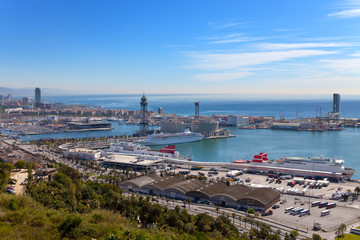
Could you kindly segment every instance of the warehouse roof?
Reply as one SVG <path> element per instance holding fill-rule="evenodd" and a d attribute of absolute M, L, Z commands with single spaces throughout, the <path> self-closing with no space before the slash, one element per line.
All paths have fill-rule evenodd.
<path fill-rule="evenodd" d="M 120 183 L 120 185 L 132 184 L 137 186 L 140 187 L 141 187 L 147 184 L 157 181 L 161 179 L 161 177 L 155 174 L 150 174 L 152 175 L 148 175 L 142 176 Z"/>
<path fill-rule="evenodd" d="M 208 183 L 202 187 L 188 192 L 187 191 L 186 196 L 195 197 L 208 198 L 214 195 L 225 191 L 231 187 L 227 186 L 224 182 L 217 182 L 215 183 Z"/>
<path fill-rule="evenodd" d="M 245 185 L 241 184 L 237 184 L 235 185 L 231 185 L 230 188 L 226 189 L 225 191 L 221 192 L 218 193 L 213 195 L 212 197 L 218 195 L 224 195 L 229 197 L 235 200 L 237 200 L 246 195 L 252 191 L 253 191 L 251 188 Z"/>
<path fill-rule="evenodd" d="M 206 185 L 206 183 L 202 181 L 193 179 L 189 180 L 187 180 L 180 182 L 174 184 L 166 188 L 165 190 L 174 189 L 175 189 L 179 191 L 184 193 L 185 194 L 190 191 L 198 189 Z"/>
<path fill-rule="evenodd" d="M 276 198 L 280 196 L 280 193 L 277 191 L 273 189 L 269 188 L 259 188 L 250 192 L 238 200 L 239 201 L 246 199 L 252 199 L 257 201 L 265 205 L 266 205 L 272 201 Z"/>

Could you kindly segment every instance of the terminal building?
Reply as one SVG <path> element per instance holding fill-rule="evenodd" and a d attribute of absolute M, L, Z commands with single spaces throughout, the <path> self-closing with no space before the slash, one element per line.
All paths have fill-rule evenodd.
<path fill-rule="evenodd" d="M 151 195 L 157 195 L 180 200 L 190 199 L 194 202 L 207 202 L 214 205 L 228 207 L 248 209 L 248 208 L 252 208 L 258 211 L 262 212 L 266 211 L 279 201 L 280 201 L 280 193 L 274 189 L 264 188 L 253 189 L 248 186 L 240 184 L 237 184 L 229 186 L 223 182 L 215 182 L 211 183 L 194 179 L 184 180 L 178 177 L 173 177 L 161 178 L 156 175 L 151 175 L 147 176 L 143 176 L 123 182 L 119 185 L 120 188 Z"/>
<path fill-rule="evenodd" d="M 98 160 L 101 156 L 101 152 L 96 150 L 91 150 L 83 148 L 76 148 L 74 149 L 70 149 L 64 152 L 64 156 L 65 158 L 69 158 L 73 157 L 77 159 L 86 160 Z"/>

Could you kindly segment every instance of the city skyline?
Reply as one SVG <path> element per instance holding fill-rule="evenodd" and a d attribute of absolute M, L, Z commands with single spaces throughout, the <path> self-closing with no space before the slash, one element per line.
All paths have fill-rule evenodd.
<path fill-rule="evenodd" d="M 344 94 L 357 95 L 360 88 L 360 36 L 356 31 L 360 26 L 360 0 L 336 1 L 264 1 L 229 1 L 225 2 L 211 1 L 158 1 L 154 2 L 146 1 L 109 1 L 105 3 L 98 1 L 32 1 L 3 1 L 0 11 L 0 30 L 2 34 L 0 41 L 0 83 L 2 87 L 17 88 L 35 87 L 64 89 L 77 93 L 101 94 L 144 93 L 204 93 L 266 95 L 325 95 L 337 92 Z"/>

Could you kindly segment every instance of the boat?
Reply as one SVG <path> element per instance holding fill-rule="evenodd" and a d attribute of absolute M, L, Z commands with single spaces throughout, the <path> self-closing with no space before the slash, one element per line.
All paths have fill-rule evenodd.
<path fill-rule="evenodd" d="M 165 133 L 167 134 L 161 133 L 155 133 L 148 136 L 147 136 L 145 140 L 138 143 L 140 143 L 148 146 L 161 145 L 165 145 L 174 144 L 185 143 L 194 142 L 202 140 L 204 136 L 202 134 L 193 132 L 186 128 L 184 132 L 174 133 Z"/>
<path fill-rule="evenodd" d="M 163 148 L 157 151 L 158 150 L 152 150 L 148 147 L 138 143 L 128 142 L 117 142 L 112 144 L 111 144 L 109 149 L 104 149 L 104 151 L 108 154 L 113 154 L 128 155 L 144 157 L 145 156 L 155 157 L 156 159 L 161 158 L 165 159 L 166 160 L 186 161 L 187 162 L 192 159 L 191 157 L 187 156 L 180 155 L 180 153 L 179 152 L 175 150 L 175 145 L 171 145 Z"/>
<path fill-rule="evenodd" d="M 288 174 L 301 176 L 320 177 L 327 177 L 339 179 L 342 178 L 351 179 L 351 178 L 355 172 L 355 169 L 344 166 L 344 160 L 340 159 L 325 157 L 310 157 L 306 158 L 300 157 L 284 157 L 277 160 L 269 160 L 267 153 L 261 152 L 263 153 L 256 154 L 251 161 L 238 160 L 233 162 L 230 166 L 236 169 L 236 166 L 240 168 L 245 169 L 245 167 L 248 171 L 261 172 L 272 172 L 282 174 Z"/>

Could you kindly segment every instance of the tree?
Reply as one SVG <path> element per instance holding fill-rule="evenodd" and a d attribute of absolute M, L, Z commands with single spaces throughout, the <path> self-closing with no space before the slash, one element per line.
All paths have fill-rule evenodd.
<path fill-rule="evenodd" d="M 255 214 L 255 210 L 253 208 L 249 208 L 248 211 L 249 214 Z"/>
<path fill-rule="evenodd" d="M 218 216 L 218 215 L 220 208 L 219 206 L 216 206 L 217 218 Z"/>
<path fill-rule="evenodd" d="M 344 235 L 344 231 L 345 232 L 347 227 L 346 226 L 344 223 L 341 223 L 337 229 L 335 233 L 336 234 L 338 239 L 339 239 L 339 237 Z"/>
<path fill-rule="evenodd" d="M 17 161 L 15 164 L 15 168 L 18 169 L 22 169 L 26 168 L 26 161 L 20 160 L 22 161 Z"/>
<path fill-rule="evenodd" d="M 36 168 L 36 164 L 33 162 L 27 162 L 26 164 L 26 168 L 29 169 L 35 169 Z"/>
<path fill-rule="evenodd" d="M 15 169 L 14 165 L 10 163 L 0 163 L 0 169 L 4 169 L 4 170 L 8 171 L 9 174 L 11 171 Z"/>
<path fill-rule="evenodd" d="M 233 223 L 234 225 L 235 221 L 236 214 L 234 213 L 231 214 L 233 219 Z"/>
<path fill-rule="evenodd" d="M 358 185 L 354 190 L 358 197 L 360 191 L 360 187 Z"/>
<path fill-rule="evenodd" d="M 290 235 L 291 239 L 296 240 L 296 239 L 299 235 L 298 231 L 296 230 L 292 230 L 291 232 L 290 230 Z"/>
<path fill-rule="evenodd" d="M 322 240 L 321 236 L 318 234 L 315 233 L 312 235 L 312 239 L 315 240 Z"/>
<path fill-rule="evenodd" d="M 241 222 L 243 218 L 241 218 L 243 217 L 239 215 L 238 217 L 240 226 L 241 228 Z"/>
<path fill-rule="evenodd" d="M 11 199 L 11 201 L 9 207 L 10 210 L 14 211 L 18 209 L 18 205 L 16 204 L 15 199 Z"/>
<path fill-rule="evenodd" d="M 189 211 L 190 209 L 190 207 L 191 199 L 189 198 L 188 197 L 187 202 L 189 206 Z"/>

